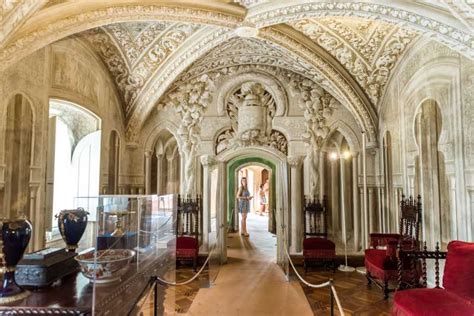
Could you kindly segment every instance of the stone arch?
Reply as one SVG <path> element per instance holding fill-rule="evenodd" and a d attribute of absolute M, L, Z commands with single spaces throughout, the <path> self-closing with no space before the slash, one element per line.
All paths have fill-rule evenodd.
<path fill-rule="evenodd" d="M 452 223 L 451 208 L 449 205 L 449 181 L 446 174 L 445 165 L 445 159 L 443 154 L 439 149 L 439 143 L 442 126 L 442 115 L 438 103 L 432 99 L 426 99 L 421 103 L 415 116 L 416 124 L 414 133 L 417 137 L 418 155 L 416 158 L 416 175 L 418 186 L 418 192 L 421 194 L 423 203 L 423 232 L 424 238 L 430 246 L 434 247 L 437 241 L 441 243 L 442 248 L 446 248 L 448 241 L 452 239 L 452 234 L 451 229 Z"/>
<path fill-rule="evenodd" d="M 17 216 L 24 215 L 31 219 L 34 214 L 30 214 L 30 171 L 33 160 L 34 136 L 33 130 L 34 122 L 34 116 L 33 105 L 28 97 L 21 93 L 17 93 L 9 99 L 6 114 L 6 120 L 5 141 L 4 145 L 5 151 L 5 187 L 0 193 L 2 193 L 4 216 L 8 218 L 16 218 Z"/>
<path fill-rule="evenodd" d="M 453 48 L 471 58 L 474 56 L 474 50 L 472 46 L 473 36 L 465 31 L 466 27 L 455 17 L 435 8 L 426 5 L 398 2 L 393 6 L 388 3 L 370 3 L 358 1 L 336 3 L 323 1 L 308 1 L 310 0 L 296 3 L 288 2 L 283 4 L 279 3 L 272 3 L 268 4 L 263 7 L 255 7 L 250 9 L 246 18 L 260 28 L 292 21 L 304 18 L 334 16 L 332 17 L 345 16 L 353 16 L 378 20 L 382 20 L 389 23 L 402 25 L 406 26 Z"/>
<path fill-rule="evenodd" d="M 336 120 L 338 121 L 333 122 L 329 127 L 331 131 L 326 139 L 327 140 L 331 138 L 331 134 L 337 131 L 341 133 L 347 141 L 351 149 L 354 153 L 359 153 L 361 150 L 361 146 L 357 134 L 352 127 L 351 128 L 348 124 L 341 120 Z"/>
<path fill-rule="evenodd" d="M 260 160 L 267 164 L 273 165 L 275 182 L 274 187 L 276 189 L 275 208 L 276 227 L 277 239 L 277 262 L 282 265 L 285 265 L 284 238 L 288 238 L 288 231 L 283 232 L 281 220 L 288 226 L 289 220 L 288 207 L 289 189 L 285 184 L 288 176 L 287 163 L 287 157 L 280 152 L 272 148 L 257 146 L 247 146 L 231 151 L 227 151 L 216 156 L 216 160 L 222 163 L 224 167 L 219 169 L 219 172 L 225 173 L 221 179 L 228 179 L 232 165 L 236 168 L 243 161 L 247 162 Z M 227 185 L 221 182 L 218 186 L 226 187 L 225 191 L 225 198 L 221 200 L 221 216 L 220 218 L 225 220 L 227 217 L 229 204 L 227 203 L 231 197 L 227 194 L 229 189 Z M 222 252 L 226 252 L 226 229 L 221 231 L 220 241 Z M 221 253 L 224 259 L 224 261 L 226 257 L 225 253 Z M 221 227 L 225 227 L 225 223 L 221 222 Z"/>

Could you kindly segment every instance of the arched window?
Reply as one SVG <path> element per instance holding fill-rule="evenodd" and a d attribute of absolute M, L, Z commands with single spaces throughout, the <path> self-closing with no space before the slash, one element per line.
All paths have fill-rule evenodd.
<path fill-rule="evenodd" d="M 46 202 L 47 212 L 46 229 L 53 232 L 53 235 L 58 233 L 56 221 L 54 215 L 65 209 L 77 208 L 76 197 L 99 196 L 100 168 L 100 147 L 101 143 L 100 120 L 97 116 L 78 105 L 66 101 L 54 99 L 50 100 L 49 111 L 48 152 L 46 171 L 47 184 L 46 193 Z M 94 221 L 96 209 L 95 205 L 80 205 L 88 210 L 91 214 L 90 219 Z"/>

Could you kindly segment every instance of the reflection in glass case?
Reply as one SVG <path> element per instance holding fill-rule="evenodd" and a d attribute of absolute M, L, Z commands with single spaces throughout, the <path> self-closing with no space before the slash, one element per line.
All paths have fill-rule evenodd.
<path fill-rule="evenodd" d="M 45 313 L 63 311 L 90 314 L 110 314 L 123 315 L 136 310 L 139 302 L 143 297 L 143 293 L 149 291 L 152 283 L 160 302 L 164 296 L 164 287 L 156 283 L 157 277 L 174 283 L 176 274 L 176 226 L 177 195 L 158 196 L 154 195 L 106 195 L 94 197 L 81 197 L 75 199 L 75 206 L 88 213 L 87 226 L 78 245 L 74 239 L 71 245 L 77 247 L 76 254 L 70 251 L 80 270 L 62 279 L 60 283 L 43 288 L 39 291 L 31 291 L 30 295 L 23 300 L 0 307 L 0 313 L 27 309 L 32 312 Z M 65 230 L 71 230 L 69 225 L 64 225 Z"/>

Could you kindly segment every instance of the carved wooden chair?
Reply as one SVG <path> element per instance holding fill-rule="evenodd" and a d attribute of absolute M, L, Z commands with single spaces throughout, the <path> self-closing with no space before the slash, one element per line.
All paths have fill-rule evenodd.
<path fill-rule="evenodd" d="M 177 263 L 184 261 L 191 261 L 193 264 L 193 269 L 196 271 L 198 260 L 200 241 L 200 236 L 202 217 L 202 201 L 200 195 L 193 199 L 189 197 L 185 198 L 178 196 L 176 231 L 177 232 L 176 251 L 176 257 Z"/>
<path fill-rule="evenodd" d="M 429 315 L 474 315 L 474 269 L 472 263 L 474 259 L 474 243 L 458 241 L 451 241 L 448 245 L 448 252 L 441 252 L 437 244 L 435 251 L 427 251 L 426 243 L 422 251 L 399 249 L 399 280 L 398 289 L 394 296 L 394 302 L 391 315 L 402 316 Z M 427 288 L 427 259 L 434 259 L 435 288 Z M 439 264 L 439 259 L 446 259 L 443 278 L 443 288 L 440 287 Z M 421 262 L 421 274 L 418 273 L 417 264 Z"/>
<path fill-rule="evenodd" d="M 324 264 L 331 263 L 333 271 L 335 271 L 336 265 L 335 261 L 336 255 L 334 242 L 328 239 L 327 226 L 327 202 L 324 196 L 322 203 L 317 199 L 304 197 L 304 212 L 303 216 L 305 237 L 303 241 L 303 248 L 304 268 L 306 273 L 309 266 L 315 263 L 322 263 Z"/>
<path fill-rule="evenodd" d="M 398 234 L 392 233 L 370 233 L 370 248 L 365 250 L 365 259 L 366 275 L 369 286 L 373 282 L 383 290 L 384 294 L 384 298 L 388 298 L 388 293 L 395 290 L 389 288 L 389 282 L 394 281 L 398 279 L 398 270 L 397 247 L 401 247 L 404 250 L 419 250 L 419 238 L 422 219 L 421 216 L 422 204 L 420 195 L 416 200 L 411 197 L 407 199 L 403 196 L 400 203 L 401 215 Z"/>

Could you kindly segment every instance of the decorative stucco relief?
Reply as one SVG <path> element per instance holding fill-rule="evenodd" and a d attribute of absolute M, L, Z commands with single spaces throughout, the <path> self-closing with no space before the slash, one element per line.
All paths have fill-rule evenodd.
<path fill-rule="evenodd" d="M 430 37 L 434 37 L 439 41 L 472 58 L 474 57 L 474 37 L 472 33 L 435 19 L 398 7 L 393 7 L 388 4 L 370 3 L 358 1 L 343 1 L 339 2 L 321 1 L 321 2 L 281 5 L 265 10 L 256 10 L 254 15 L 251 11 L 247 18 L 249 22 L 255 23 L 257 27 L 262 27 L 316 17 L 339 16 L 352 16 L 366 18 L 373 20 L 380 20 L 411 28 Z"/>
<path fill-rule="evenodd" d="M 218 154 L 225 150 L 245 146 L 250 146 L 261 145 L 273 147 L 286 155 L 288 152 L 288 143 L 286 137 L 279 131 L 272 129 L 273 125 L 272 123 L 276 112 L 276 105 L 272 95 L 268 92 L 262 84 L 250 81 L 245 82 L 232 93 L 226 100 L 226 111 L 231 123 L 231 127 L 223 131 L 217 136 L 215 146 L 215 153 Z"/>
<path fill-rule="evenodd" d="M 378 21 L 344 17 L 332 18 L 309 19 L 292 22 L 292 26 L 309 37 L 335 57 L 354 77 L 367 93 L 375 106 L 381 97 L 392 70 L 409 44 L 417 37 L 417 33 L 391 24 Z"/>
<path fill-rule="evenodd" d="M 200 28 L 192 24 L 169 23 L 160 22 L 156 23 L 148 23 L 116 24 L 88 31 L 84 33 L 85 38 L 90 42 L 103 60 L 113 77 L 121 94 L 124 107 L 124 112 L 127 117 L 134 107 L 136 99 L 144 86 L 159 66 L 190 36 Z"/>
<path fill-rule="evenodd" d="M 166 105 L 176 109 L 182 118 L 178 130 L 178 139 L 181 145 L 180 147 L 184 156 L 185 163 L 184 170 L 184 194 L 195 194 L 196 178 L 196 159 L 201 139 L 201 124 L 204 113 L 210 101 L 213 84 L 208 76 L 204 75 L 199 78 L 180 86 L 166 97 L 164 101 Z"/>
<path fill-rule="evenodd" d="M 175 54 L 169 58 L 167 62 L 160 67 L 159 75 L 155 75 L 144 89 L 137 102 L 136 107 L 127 123 L 126 132 L 126 138 L 128 143 L 136 143 L 138 140 L 138 136 L 142 125 L 148 116 L 150 111 L 169 88 L 175 80 L 179 74 L 186 70 L 194 61 L 221 43 L 234 36 L 234 33 L 224 29 L 219 29 L 211 27 L 206 27 L 200 32 L 207 34 L 191 44 L 193 45 L 188 44 L 181 54 Z"/>
<path fill-rule="evenodd" d="M 370 104 L 367 104 L 357 93 L 352 85 L 347 82 L 346 78 L 330 64 L 316 52 L 303 45 L 295 39 L 289 37 L 280 31 L 275 29 L 267 29 L 259 31 L 260 37 L 270 40 L 274 43 L 283 47 L 289 51 L 297 53 L 302 58 L 311 61 L 313 71 L 319 72 L 318 77 L 323 77 L 324 81 L 320 85 L 326 90 L 334 96 L 339 99 L 340 103 L 344 104 L 352 114 L 363 129 L 367 132 L 368 138 L 370 142 L 376 142 L 376 127 L 378 124 L 378 119 Z M 333 94 L 331 90 L 326 88 L 329 83 L 332 88 L 337 90 L 338 94 Z"/>
<path fill-rule="evenodd" d="M 168 6 L 149 4 L 116 4 L 113 1 L 103 5 L 100 9 L 90 8 L 81 12 L 77 12 L 60 16 L 49 24 L 41 25 L 15 39 L 14 41 L 0 50 L 0 61 L 1 59 L 0 70 L 4 69 L 35 50 L 43 47 L 48 44 L 60 39 L 79 32 L 99 26 L 120 22 L 135 21 L 170 21 L 206 25 L 216 25 L 224 27 L 234 27 L 242 22 L 242 17 L 235 12 L 231 13 L 227 12 L 218 12 L 202 8 L 195 8 L 179 6 Z"/>

